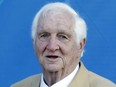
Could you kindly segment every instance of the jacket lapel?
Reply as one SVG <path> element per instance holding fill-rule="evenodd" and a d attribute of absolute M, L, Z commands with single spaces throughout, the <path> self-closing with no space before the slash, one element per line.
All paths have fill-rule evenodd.
<path fill-rule="evenodd" d="M 79 70 L 74 78 L 69 86 L 70 87 L 89 87 L 89 82 L 88 75 L 88 71 L 84 66 L 82 62 L 79 63 L 80 67 Z"/>
<path fill-rule="evenodd" d="M 32 81 L 30 86 L 27 87 L 40 87 L 41 79 L 41 75 L 43 74 L 38 74 L 40 75 L 37 75 L 35 79 Z"/>

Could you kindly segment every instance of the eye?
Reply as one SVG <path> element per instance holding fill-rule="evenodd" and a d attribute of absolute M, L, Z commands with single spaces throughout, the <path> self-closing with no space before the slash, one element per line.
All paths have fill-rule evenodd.
<path fill-rule="evenodd" d="M 63 34 L 60 34 L 57 36 L 61 39 L 68 39 L 68 36 Z"/>
<path fill-rule="evenodd" d="M 49 35 L 47 33 L 43 33 L 39 36 L 42 37 L 47 37 Z"/>
<path fill-rule="evenodd" d="M 49 37 L 49 33 L 45 32 L 40 34 L 39 33 L 39 38 L 40 40 L 44 40 L 48 38 Z"/>

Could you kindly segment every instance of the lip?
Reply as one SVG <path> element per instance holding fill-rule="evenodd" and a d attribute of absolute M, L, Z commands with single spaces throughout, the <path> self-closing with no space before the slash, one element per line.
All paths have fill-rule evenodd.
<path fill-rule="evenodd" d="M 59 60 L 59 56 L 55 55 L 47 55 L 46 58 L 49 62 L 57 62 Z"/>

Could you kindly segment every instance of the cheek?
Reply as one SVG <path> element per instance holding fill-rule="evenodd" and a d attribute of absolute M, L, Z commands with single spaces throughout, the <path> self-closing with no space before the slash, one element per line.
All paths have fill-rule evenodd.
<path fill-rule="evenodd" d="M 71 53 L 73 58 L 76 59 L 80 57 L 80 51 L 79 46 L 75 45 L 73 45 L 71 51 L 72 49 Z"/>
<path fill-rule="evenodd" d="M 66 60 L 67 64 L 73 64 L 73 63 L 77 63 L 77 61 L 79 61 L 81 59 L 79 58 L 80 52 L 78 48 L 76 45 L 72 45 L 70 48 L 67 48 L 67 50 L 65 51 Z M 68 46 L 69 47 L 69 46 Z"/>
<path fill-rule="evenodd" d="M 47 44 L 48 43 L 44 42 L 37 41 L 35 45 L 35 48 L 36 54 L 42 55 L 47 45 Z"/>

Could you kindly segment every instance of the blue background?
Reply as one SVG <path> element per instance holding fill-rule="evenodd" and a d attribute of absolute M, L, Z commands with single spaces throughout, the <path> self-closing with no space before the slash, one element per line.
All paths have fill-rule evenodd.
<path fill-rule="evenodd" d="M 80 15 L 84 18 L 88 26 L 88 32 L 87 43 L 85 49 L 86 51 L 82 59 L 82 60 L 89 70 L 96 72 L 96 73 L 105 77 L 111 80 L 116 83 L 116 0 L 0 0 L 0 87 L 8 87 L 13 83 L 22 79 L 23 79 L 28 76 L 41 72 L 41 69 L 34 52 L 31 37 L 31 27 L 32 21 L 35 15 L 40 8 L 47 3 L 57 1 L 65 2 L 69 4 L 71 6 L 77 11 L 79 11 Z"/>

